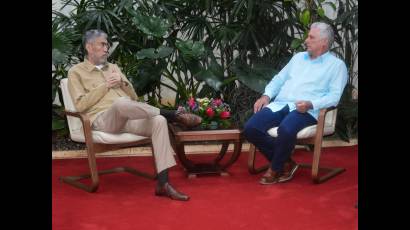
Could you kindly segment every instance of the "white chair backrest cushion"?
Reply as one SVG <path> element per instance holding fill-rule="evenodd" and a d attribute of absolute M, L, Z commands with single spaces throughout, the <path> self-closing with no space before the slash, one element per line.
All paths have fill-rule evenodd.
<path fill-rule="evenodd" d="M 324 136 L 327 135 L 333 134 L 335 131 L 337 108 L 326 113 L 325 119 L 324 130 Z M 297 137 L 297 139 L 302 139 L 312 137 L 316 134 L 316 131 L 317 125 L 313 125 L 305 128 L 298 132 Z M 273 137 L 277 137 L 277 131 L 278 127 L 273 127 L 267 131 L 269 135 Z"/>
<path fill-rule="evenodd" d="M 79 118 L 71 116 L 67 116 L 67 120 L 69 128 L 70 134 L 71 139 L 75 141 L 82 142 L 84 142 L 84 138 L 81 120 Z M 61 80 L 60 81 L 60 85 L 64 103 L 65 110 L 73 112 L 76 112 L 76 110 L 71 97 L 68 90 L 68 80 L 69 79 L 65 78 Z M 81 133 L 82 139 L 80 136 L 78 133 Z"/>
<path fill-rule="evenodd" d="M 125 143 L 147 139 L 147 137 L 140 136 L 129 133 L 114 134 L 97 131 L 92 131 L 93 142 L 95 143 L 114 144 L 118 144 Z M 70 137 L 73 141 L 80 142 L 85 142 L 85 139 L 81 121 L 79 118 L 71 116 L 67 116 L 67 119 L 70 133 Z M 65 109 L 68 111 L 76 112 L 76 110 L 71 97 L 68 90 L 68 79 L 67 78 L 60 80 L 60 85 L 62 93 Z"/>

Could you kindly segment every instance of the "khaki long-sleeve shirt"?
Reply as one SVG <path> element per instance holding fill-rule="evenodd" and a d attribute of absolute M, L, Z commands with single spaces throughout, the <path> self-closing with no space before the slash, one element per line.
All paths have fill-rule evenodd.
<path fill-rule="evenodd" d="M 72 67 L 68 72 L 68 89 L 72 98 L 74 105 L 78 112 L 84 112 L 89 116 L 91 124 L 95 119 L 99 112 L 105 111 L 113 104 L 114 100 L 120 97 L 128 97 L 134 100 L 138 100 L 138 97 L 131 84 L 116 64 L 108 63 L 100 70 L 86 59 L 82 62 Z M 106 81 L 104 75 L 112 73 L 114 71 L 121 74 L 122 82 L 121 87 L 113 88 L 108 88 L 106 85 Z"/>

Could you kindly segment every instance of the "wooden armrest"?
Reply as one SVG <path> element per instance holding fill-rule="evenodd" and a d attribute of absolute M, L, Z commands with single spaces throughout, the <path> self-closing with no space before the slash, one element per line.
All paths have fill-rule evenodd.
<path fill-rule="evenodd" d="M 65 110 L 64 113 L 68 116 L 72 116 L 80 118 L 81 121 L 83 125 L 84 127 L 84 125 L 91 126 L 90 121 L 88 115 L 84 114 L 84 113 L 69 111 Z"/>
<path fill-rule="evenodd" d="M 323 109 L 327 111 L 325 112 L 328 112 L 332 110 L 337 109 L 337 107 L 336 106 L 333 106 Z"/>
<path fill-rule="evenodd" d="M 67 116 L 71 116 L 78 117 L 81 121 L 82 123 L 85 140 L 85 141 L 87 145 L 92 144 L 92 138 L 91 127 L 91 123 L 88 115 L 84 114 L 84 113 L 69 111 L 65 110 L 64 112 Z"/>
<path fill-rule="evenodd" d="M 320 109 L 319 113 L 318 122 L 318 126 L 322 121 L 324 125 L 324 122 L 326 113 L 333 110 L 337 108 L 338 107 L 332 106 L 331 107 Z"/>
<path fill-rule="evenodd" d="M 324 130 L 325 119 L 326 113 L 333 110 L 337 108 L 338 107 L 332 106 L 331 107 L 320 109 L 317 125 L 317 129 L 316 131 L 317 133 L 316 138 L 315 145 L 322 141 L 322 138 Z"/>

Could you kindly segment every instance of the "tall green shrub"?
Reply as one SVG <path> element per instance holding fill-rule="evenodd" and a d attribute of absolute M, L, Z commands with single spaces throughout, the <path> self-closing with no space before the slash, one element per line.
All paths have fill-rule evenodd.
<path fill-rule="evenodd" d="M 334 51 L 345 60 L 349 68 L 349 76 L 356 76 L 352 67 L 357 55 L 357 42 L 357 0 L 338 1 L 336 5 L 328 1 L 272 0 L 241 0 L 237 1 L 215 0 L 142 0 L 138 1 L 126 0 L 62 0 L 63 8 L 70 6 L 74 8 L 67 16 L 53 11 L 53 99 L 58 91 L 59 80 L 65 77 L 70 66 L 83 60 L 83 49 L 81 43 L 81 36 L 87 29 L 98 28 L 107 32 L 111 38 L 110 42 L 118 45 L 109 58 L 110 61 L 118 64 L 129 79 L 140 96 L 144 96 L 149 103 L 158 106 L 173 106 L 185 100 L 190 96 L 223 97 L 226 102 L 230 103 L 234 114 L 238 111 L 235 120 L 240 127 L 251 113 L 253 102 L 249 101 L 244 103 L 237 99 L 239 95 L 253 95 L 249 98 L 257 98 L 268 81 L 284 66 L 294 53 L 303 49 L 302 44 L 311 22 L 321 20 L 328 22 L 334 27 L 336 34 Z M 354 111 L 347 114 L 346 106 L 349 110 L 356 106 L 350 98 L 351 91 L 349 87 L 340 106 L 338 117 L 345 120 L 338 123 L 338 130 L 349 136 L 348 131 L 342 127 L 354 127 Z M 163 88 L 175 91 L 176 95 L 173 105 L 161 105 L 162 93 Z M 323 9 L 326 4 L 338 11 L 336 20 L 327 18 Z M 354 79 L 349 79 L 350 88 Z M 56 114 L 60 114 L 58 109 L 53 110 Z"/>

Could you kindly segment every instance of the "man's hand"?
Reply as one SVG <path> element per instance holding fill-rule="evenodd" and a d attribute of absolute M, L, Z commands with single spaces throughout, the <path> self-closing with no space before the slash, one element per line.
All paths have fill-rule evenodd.
<path fill-rule="evenodd" d="M 106 84 L 108 88 L 115 88 L 119 87 L 122 83 L 122 80 L 120 74 L 114 70 L 112 70 L 111 74 L 108 74 L 105 76 L 106 80 Z"/>
<path fill-rule="evenodd" d="M 264 95 L 261 97 L 255 102 L 254 107 L 254 113 L 258 112 L 259 111 L 264 107 L 269 104 L 270 98 L 268 96 Z"/>
<path fill-rule="evenodd" d="M 295 102 L 296 108 L 296 110 L 301 113 L 304 113 L 308 111 L 308 110 L 313 108 L 313 106 L 311 102 L 309 101 L 297 101 Z"/>

